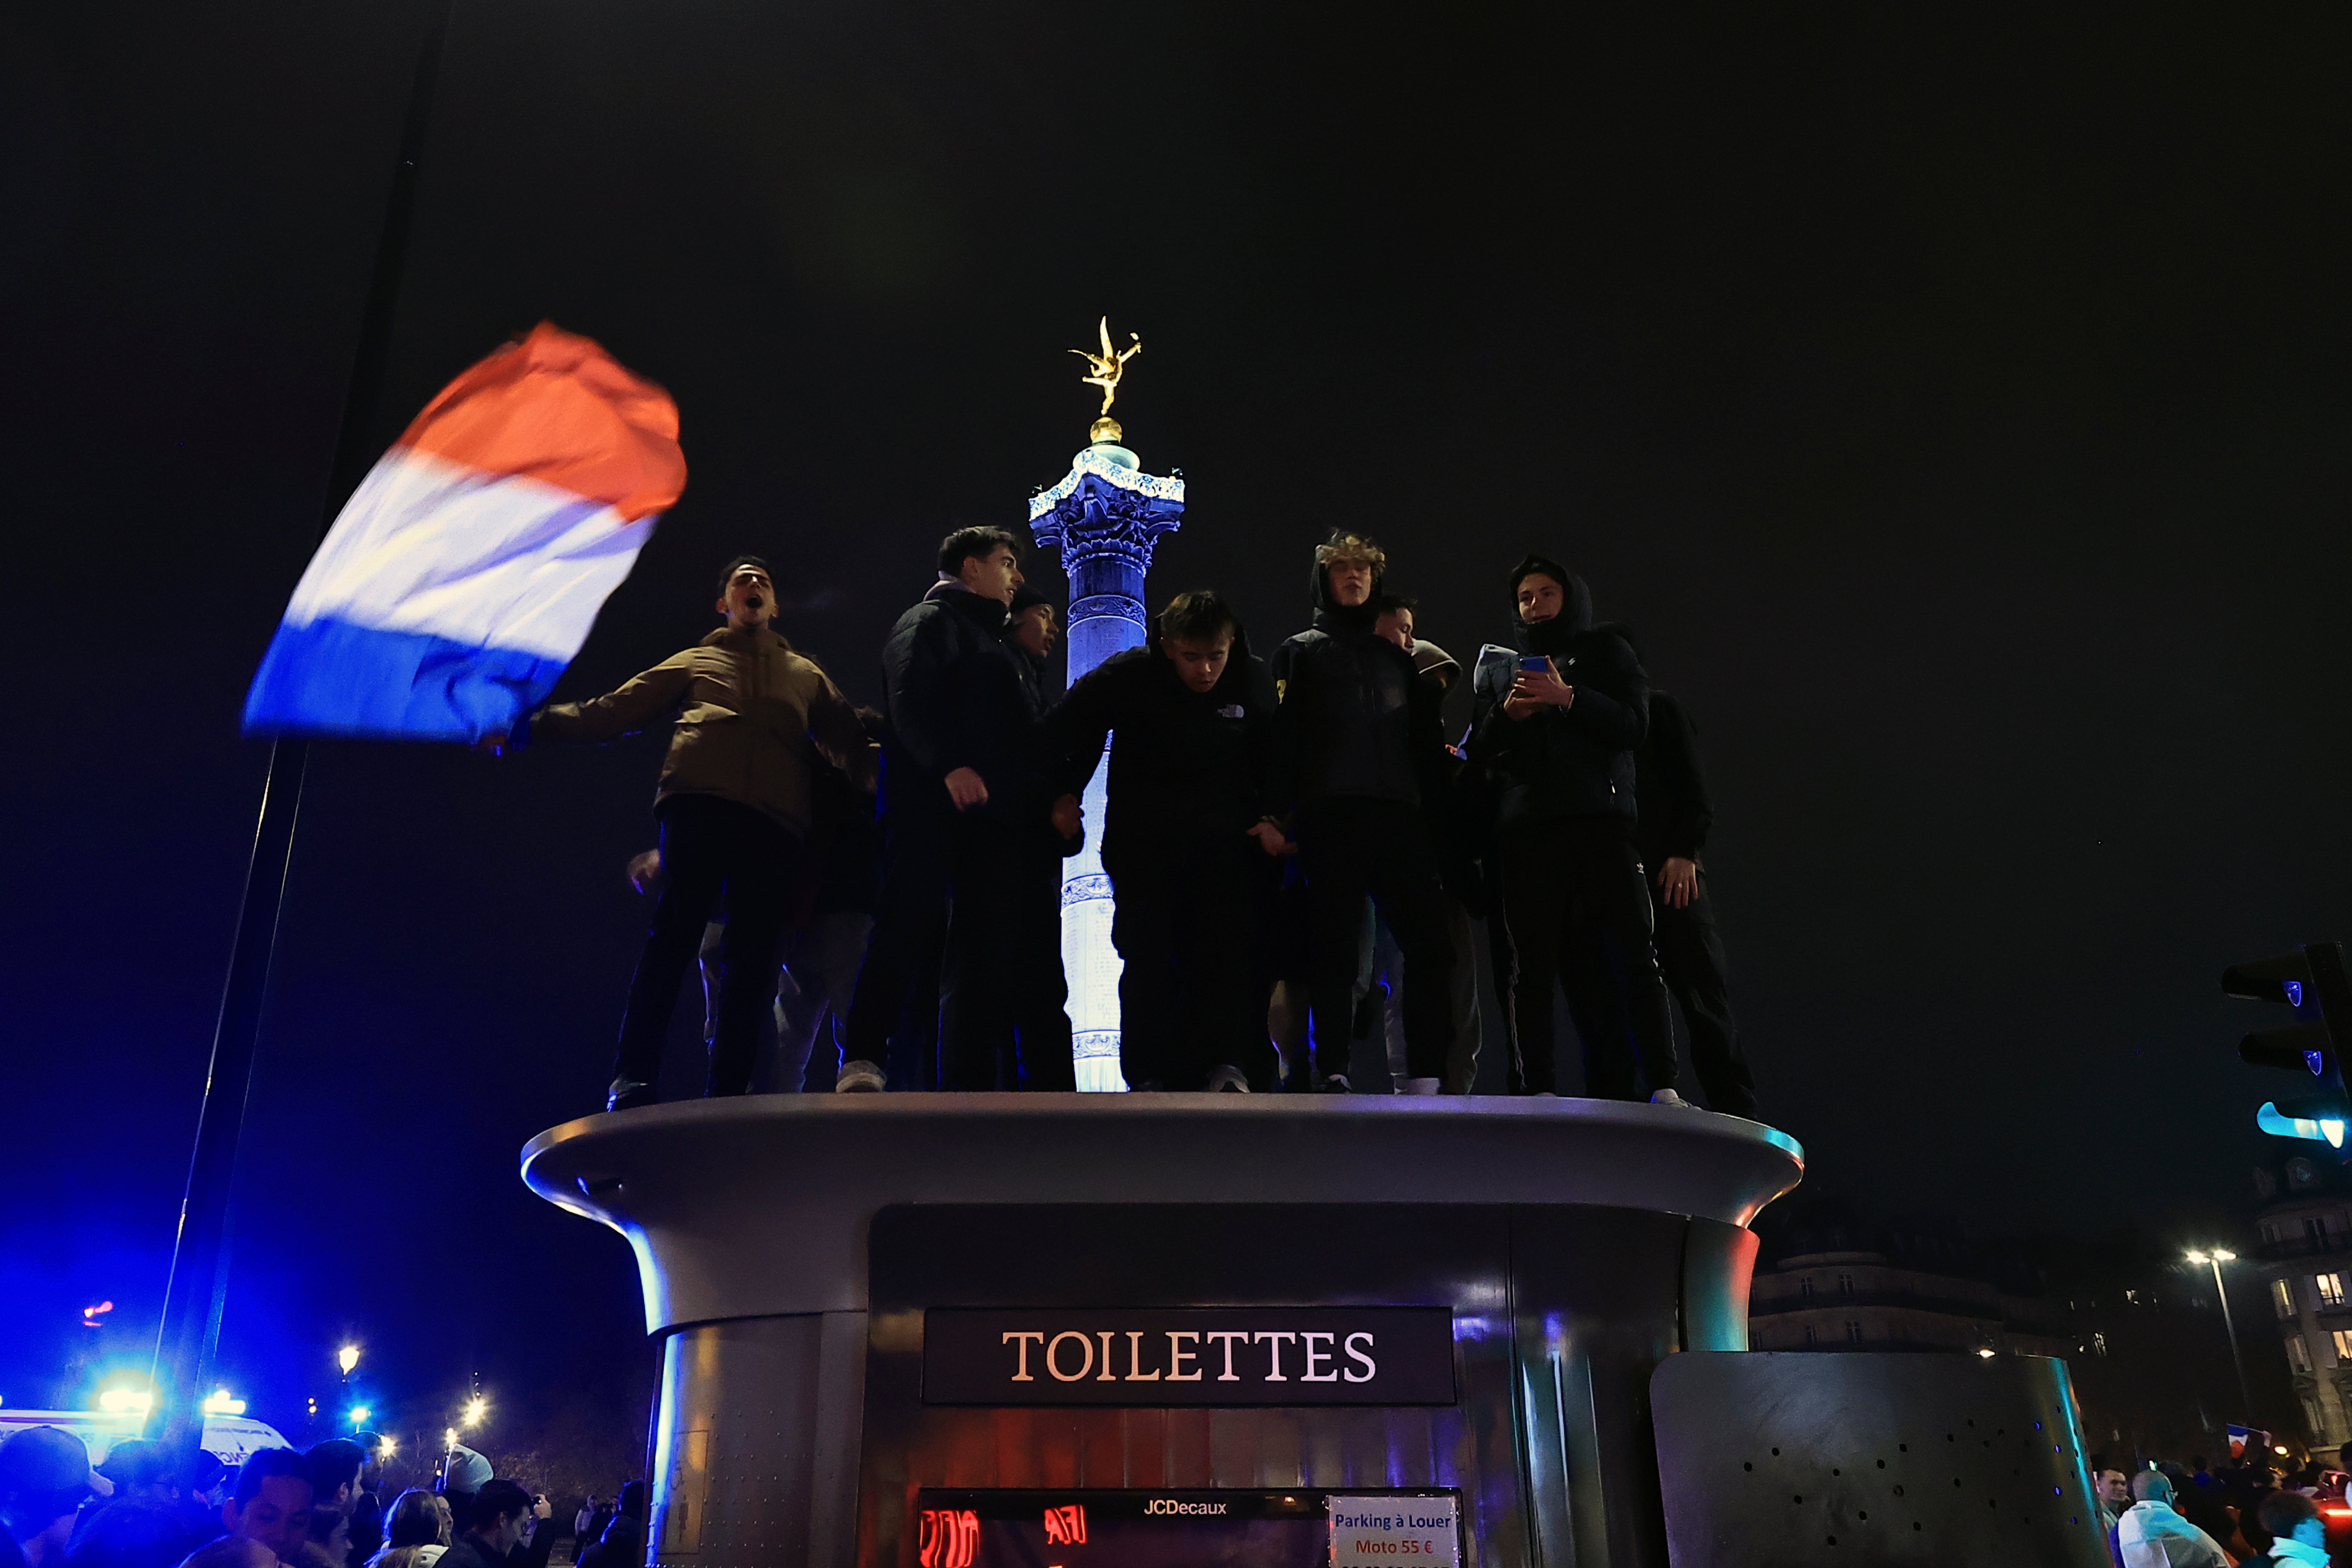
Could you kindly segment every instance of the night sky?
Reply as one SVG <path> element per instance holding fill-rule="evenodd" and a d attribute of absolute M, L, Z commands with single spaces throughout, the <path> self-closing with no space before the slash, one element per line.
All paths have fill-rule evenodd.
<path fill-rule="evenodd" d="M 1334 523 L 1376 531 L 1429 637 L 1462 657 L 1507 632 L 1507 568 L 1531 547 L 1567 558 L 1696 717 L 1719 819 L 1708 861 L 1765 1108 L 1807 1146 L 1819 1184 L 1992 1234 L 2137 1228 L 2168 1247 L 2228 1224 L 2250 1202 L 2253 1107 L 2294 1081 L 2239 1066 L 2231 1043 L 2263 1017 L 2216 992 L 2222 963 L 2352 931 L 2347 673 L 2345 17 L 2324 8 L 2158 6 L 2073 20 L 2050 9 L 1396 7 L 459 0 L 433 117 L 378 445 L 459 368 L 542 318 L 592 336 L 677 395 L 692 479 L 563 685 L 595 693 L 702 633 L 716 567 L 743 548 L 775 563 L 791 635 L 861 700 L 877 696 L 877 650 L 953 523 L 1020 521 L 1031 488 L 1059 479 L 1096 409 L 1071 356 L 1103 312 L 1146 340 L 1117 410 L 1148 468 L 1186 471 L 1192 510 L 1159 554 L 1152 593 L 1213 584 L 1237 600 L 1262 652 L 1306 623 L 1308 548 Z M 312 545 L 426 0 L 147 6 L 95 3 L 0 13 L 0 434 L 9 460 L 10 882 L 0 961 L 7 1196 L 0 1259 L 0 1399 L 76 1402 L 155 1318 L 267 751 L 236 731 L 243 692 Z M 646 843 L 659 740 L 489 763 L 454 749 L 346 744 L 315 749 L 237 1190 L 224 1371 L 288 1430 L 346 1334 L 366 1342 L 380 1404 L 439 1409 L 472 1372 L 517 1402 L 605 1388 L 633 1421 L 647 1360 L 627 1248 L 520 1187 L 520 1143 L 600 1102 L 641 916 L 620 869 Z"/>

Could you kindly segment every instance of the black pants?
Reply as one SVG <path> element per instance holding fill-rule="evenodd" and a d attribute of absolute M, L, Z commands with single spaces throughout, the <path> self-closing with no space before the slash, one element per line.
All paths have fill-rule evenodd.
<path fill-rule="evenodd" d="M 1057 838 L 1041 827 L 1015 831 L 1003 886 L 976 900 L 959 889 L 953 895 L 947 963 L 942 1088 L 963 1089 L 1076 1090 L 1072 1033 L 1066 1010 L 1067 988 L 1061 953 L 1060 897 L 1064 863 Z"/>
<path fill-rule="evenodd" d="M 1265 1020 L 1270 986 L 1259 953 L 1262 912 L 1272 872 L 1255 839 L 1236 831 L 1230 840 L 1180 840 L 1123 849 L 1115 864 L 1107 865 L 1117 901 L 1112 935 L 1123 963 L 1119 986 L 1121 1073 L 1131 1089 L 1155 1084 L 1168 1090 L 1202 1090 L 1215 1067 L 1240 1068 L 1256 1089 L 1272 1088 L 1273 1063 Z"/>
<path fill-rule="evenodd" d="M 1679 1075 L 1668 999 L 1654 945 L 1652 906 L 1628 820 L 1612 817 L 1565 818 L 1501 834 L 1492 860 L 1514 951 L 1515 974 L 1497 978 L 1511 1015 L 1511 1034 L 1520 1052 L 1520 1080 L 1528 1092 L 1556 1092 L 1554 1053 L 1554 990 L 1563 979 L 1580 990 L 1613 982 L 1622 999 L 1628 1030 L 1653 1090 L 1674 1087 Z M 1639 1092 L 1623 1033 L 1597 1027 L 1601 1040 L 1586 1037 L 1587 1094 L 1598 1098 L 1637 1099 Z"/>
<path fill-rule="evenodd" d="M 1437 864 L 1425 824 L 1417 809 L 1393 802 L 1351 797 L 1332 797 L 1312 803 L 1298 815 L 1297 841 L 1307 881 L 1314 948 L 1314 974 L 1310 984 L 1311 1050 L 1322 1073 L 1346 1072 L 1353 1030 L 1354 997 L 1362 933 L 1362 900 L 1369 896 L 1387 922 L 1404 961 L 1403 1021 L 1410 1077 L 1442 1079 L 1453 1030 L 1449 1001 L 1454 954 L 1442 901 Z"/>
<path fill-rule="evenodd" d="M 1689 1038 L 1692 1064 L 1711 1110 L 1752 1119 L 1758 1110 L 1752 1075 L 1739 1050 L 1728 997 L 1727 965 L 1716 924 L 1706 873 L 1701 869 L 1693 899 L 1679 910 L 1659 901 L 1655 910 L 1657 955 L 1664 983 L 1681 1006 Z"/>
<path fill-rule="evenodd" d="M 730 914 L 722 944 L 717 1026 L 712 1036 L 707 1092 L 712 1096 L 746 1093 L 776 984 L 781 944 L 793 909 L 803 858 L 802 839 L 773 819 L 738 803 L 709 795 L 673 795 L 659 809 L 660 849 L 666 879 L 631 985 L 614 1070 L 615 1079 L 656 1084 L 671 1015 L 688 966 L 695 962 L 706 927 L 724 899 Z"/>
<path fill-rule="evenodd" d="M 995 1051 L 986 1034 L 1008 976 L 1011 921 L 1006 913 L 1017 868 L 1014 829 L 1001 820 L 925 809 L 895 814 L 886 819 L 886 866 L 875 928 L 859 977 L 850 1016 L 846 1047 L 852 1058 L 881 1063 L 902 1021 L 926 1009 L 940 1014 L 940 1088 L 993 1088 Z M 964 941 L 957 972 L 942 979 L 940 956 L 945 949 L 952 900 Z"/>

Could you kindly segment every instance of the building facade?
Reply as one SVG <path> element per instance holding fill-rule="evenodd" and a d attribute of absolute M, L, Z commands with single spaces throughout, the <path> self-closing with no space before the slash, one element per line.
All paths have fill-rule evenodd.
<path fill-rule="evenodd" d="M 2265 1352 L 2273 1342 L 2285 1363 L 2315 1456 L 2333 1467 L 2352 1436 L 2352 1181 L 2334 1160 L 2298 1154 L 2255 1173 L 2256 1193 L 2266 1202 L 2257 1217 L 2255 1263 L 2263 1282 L 2266 1310 L 2261 1329 L 2250 1324 L 2247 1340 Z"/>

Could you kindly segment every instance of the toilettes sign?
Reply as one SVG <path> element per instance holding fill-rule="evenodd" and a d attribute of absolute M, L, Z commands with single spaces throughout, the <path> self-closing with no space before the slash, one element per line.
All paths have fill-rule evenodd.
<path fill-rule="evenodd" d="M 1192 1308 L 1091 1310 L 1059 1309 L 933 1309 L 925 1313 L 922 1398 L 929 1405 L 1452 1405 L 1456 1402 L 1452 1314 L 1448 1308 L 1374 1307 L 1370 1308 Z"/>

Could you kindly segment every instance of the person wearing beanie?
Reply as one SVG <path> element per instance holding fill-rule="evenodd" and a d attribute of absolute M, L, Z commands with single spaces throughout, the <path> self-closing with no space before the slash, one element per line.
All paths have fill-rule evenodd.
<path fill-rule="evenodd" d="M 1592 625 L 1590 593 L 1583 582 L 1553 559 L 1531 553 L 1510 573 L 1515 651 L 1488 647 L 1476 669 L 1472 760 L 1491 780 L 1495 847 L 1488 858 L 1515 955 L 1515 973 L 1504 985 L 1523 1089 L 1536 1094 L 1555 1093 L 1554 988 L 1582 974 L 1578 954 L 1596 948 L 1606 968 L 1594 981 L 1620 993 L 1638 1065 L 1620 1030 L 1594 1028 L 1584 1041 L 1588 1096 L 1638 1100 L 1637 1064 L 1659 1104 L 1682 1106 L 1670 1005 L 1654 947 L 1652 904 L 1635 843 L 1636 801 L 1633 752 L 1648 731 L 1648 681 L 1632 645 L 1620 629 Z M 1580 1016 L 1610 1017 L 1615 1006 L 1579 1008 Z"/>
<path fill-rule="evenodd" d="M 1047 742 L 1066 769 L 1066 787 L 1083 791 L 1113 731 L 1101 858 L 1117 899 L 1112 938 L 1120 954 L 1120 1067 L 1131 1090 L 1240 1092 L 1272 1087 L 1276 1076 L 1265 1027 L 1269 983 L 1260 961 L 1263 909 L 1286 842 L 1279 828 L 1264 821 L 1275 695 L 1267 662 L 1250 654 L 1242 625 L 1226 600 L 1212 591 L 1178 594 L 1158 616 L 1149 645 L 1114 655 L 1077 681 L 1046 719 Z"/>
<path fill-rule="evenodd" d="M 718 1029 L 709 1053 L 709 1094 L 743 1094 L 749 1088 L 763 1019 L 775 995 L 778 959 L 813 825 L 814 773 L 820 751 L 838 766 L 850 766 L 866 745 L 855 711 L 824 670 L 797 652 L 772 626 L 777 592 L 767 565 L 756 556 L 738 556 L 721 573 L 715 609 L 726 623 L 697 643 L 599 699 L 542 706 L 509 736 L 489 736 L 483 747 L 495 754 L 527 740 L 608 743 L 674 715 L 676 721 L 656 797 L 662 867 L 667 877 L 631 985 L 606 1109 L 617 1110 L 655 1103 L 667 1028 L 687 971 L 723 898 L 729 911 Z"/>
<path fill-rule="evenodd" d="M 1316 551 L 1312 584 L 1315 610 L 1310 629 L 1282 643 L 1271 661 L 1278 701 L 1269 820 L 1287 821 L 1305 872 L 1313 951 L 1308 1058 L 1293 1087 L 1346 1092 L 1364 900 L 1370 897 L 1400 948 L 1406 974 L 1402 1007 L 1408 1058 L 1405 1092 L 1434 1095 L 1440 1088 L 1453 1030 L 1449 1002 L 1456 954 L 1444 920 L 1431 818 L 1444 788 L 1439 690 L 1420 678 L 1408 653 L 1378 632 L 1386 554 L 1370 538 L 1341 531 Z"/>
<path fill-rule="evenodd" d="M 1441 1087 L 1445 1093 L 1468 1093 L 1475 1079 L 1482 1033 L 1477 968 L 1473 955 L 1474 910 L 1483 910 L 1483 879 L 1476 859 L 1475 812 L 1464 801 L 1465 759 L 1450 747 L 1441 766 L 1446 781 L 1432 819 L 1439 854 L 1442 908 L 1456 955 L 1448 1005 L 1453 1029 Z M 1384 595 L 1376 630 L 1408 653 L 1422 681 L 1433 688 L 1441 703 L 1463 673 L 1459 662 L 1442 647 L 1418 636 L 1417 602 L 1403 595 Z M 1391 1075 L 1401 1079 L 1407 1072 L 1408 1059 L 1401 1007 L 1391 1005 L 1385 1009 L 1385 1041 Z M 1394 968 L 1397 955 L 1392 936 L 1382 930 L 1376 939 L 1374 969 Z M 1392 974 L 1391 990 L 1402 988 Z"/>
<path fill-rule="evenodd" d="M 939 547 L 937 582 L 897 623 L 883 649 L 885 735 L 880 803 L 885 839 L 883 882 L 873 932 L 858 977 L 836 1089 L 844 1092 L 880 1090 L 889 1043 L 904 1021 L 928 1012 L 941 1016 L 937 1087 L 982 1089 L 995 1087 L 994 1041 L 975 1026 L 999 1013 L 1010 963 L 1006 906 L 1020 876 L 1017 824 L 1029 799 L 1032 710 L 1018 656 L 1005 639 L 1011 602 L 1024 581 L 1015 536 L 1002 529 L 972 526 L 951 532 Z M 951 905 L 971 940 L 954 1022 L 940 1013 L 939 985 Z M 899 1089 L 933 1087 L 928 1063 L 892 1062 L 887 1082 Z"/>

